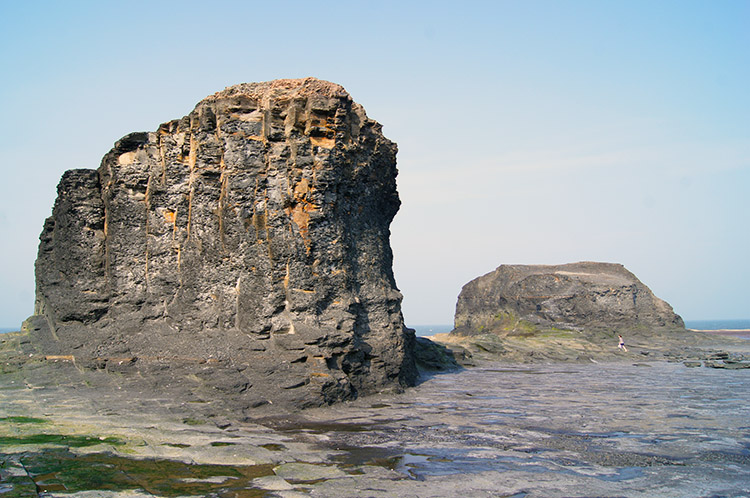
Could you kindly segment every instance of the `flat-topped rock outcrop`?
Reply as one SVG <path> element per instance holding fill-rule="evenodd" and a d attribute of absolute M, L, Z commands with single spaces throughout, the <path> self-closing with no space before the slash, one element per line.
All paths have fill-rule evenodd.
<path fill-rule="evenodd" d="M 430 338 L 448 347 L 461 365 L 473 365 L 478 361 L 495 360 L 530 362 L 563 361 L 606 361 L 631 358 L 636 354 L 642 358 L 674 358 L 674 352 L 683 350 L 690 344 L 697 347 L 705 341 L 698 335 L 686 331 L 682 320 L 665 301 L 658 298 L 634 275 L 619 264 L 587 262 L 559 265 L 502 265 L 492 272 L 471 281 L 463 287 L 457 301 L 454 328 L 449 334 L 436 334 Z M 624 335 L 628 350 L 618 348 L 618 334 Z"/>
<path fill-rule="evenodd" d="M 620 264 L 588 262 L 559 265 L 502 265 L 492 272 L 471 281 L 463 287 L 457 301 L 454 333 L 466 335 L 491 332 L 502 333 L 522 333 L 529 328 L 544 327 L 569 330 L 602 329 L 628 331 L 671 328 L 684 329 L 683 321 L 666 302 L 656 297 L 648 287 Z"/>
<path fill-rule="evenodd" d="M 341 86 L 312 78 L 237 85 L 203 99 L 186 117 L 162 124 L 155 132 L 132 133 L 118 141 L 96 170 L 71 170 L 62 175 L 52 216 L 45 223 L 36 260 L 36 313 L 28 323 L 37 349 L 49 355 L 71 355 L 80 363 L 132 365 L 135 370 L 154 363 L 196 364 L 217 387 L 259 403 L 269 400 L 300 406 L 317 405 L 414 383 L 413 333 L 404 327 L 400 295 L 394 280 L 388 228 L 401 203 L 396 188 L 396 147 Z"/>

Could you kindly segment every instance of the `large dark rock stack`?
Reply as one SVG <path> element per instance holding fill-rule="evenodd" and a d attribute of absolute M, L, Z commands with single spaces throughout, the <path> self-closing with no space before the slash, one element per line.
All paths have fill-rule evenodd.
<path fill-rule="evenodd" d="M 138 369 L 154 362 L 194 362 L 223 369 L 219 379 L 229 378 L 229 387 L 250 398 L 277 400 L 299 406 L 314 405 L 414 383 L 416 375 L 413 356 L 413 333 L 405 329 L 400 307 L 402 298 L 394 281 L 388 228 L 400 205 L 396 187 L 396 147 L 341 86 L 310 78 L 233 86 L 202 100 L 188 116 L 161 125 L 156 132 L 130 134 L 118 141 L 97 170 L 72 170 L 63 174 L 52 216 L 44 224 L 36 267 L 37 289 L 35 315 L 29 322 L 40 348 L 47 353 L 74 355 L 80 363 L 92 358 L 101 365 L 114 358 L 125 358 Z"/>
<path fill-rule="evenodd" d="M 456 308 L 454 333 L 461 335 L 473 335 L 489 333 L 504 334 L 532 334 L 539 329 L 586 330 L 606 330 L 632 333 L 647 332 L 656 329 L 684 329 L 683 321 L 666 302 L 656 297 L 648 287 L 620 264 L 581 262 L 556 266 L 538 265 L 502 265 L 492 272 L 471 281 L 464 286 L 459 296 Z"/>

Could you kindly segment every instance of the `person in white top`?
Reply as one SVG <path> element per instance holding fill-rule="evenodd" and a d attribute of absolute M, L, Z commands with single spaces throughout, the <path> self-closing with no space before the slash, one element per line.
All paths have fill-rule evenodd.
<path fill-rule="evenodd" d="M 618 347 L 620 349 L 626 352 L 628 351 L 625 345 L 624 340 L 621 335 L 618 335 L 619 342 Z"/>

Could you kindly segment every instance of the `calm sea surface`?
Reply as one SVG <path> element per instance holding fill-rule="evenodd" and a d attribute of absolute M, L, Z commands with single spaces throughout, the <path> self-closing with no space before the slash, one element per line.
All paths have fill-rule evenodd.
<path fill-rule="evenodd" d="M 429 336 L 440 333 L 446 333 L 450 332 L 453 328 L 452 324 L 423 325 L 407 325 L 408 327 L 413 328 L 416 332 L 416 336 Z"/>
<path fill-rule="evenodd" d="M 704 330 L 720 330 L 724 329 L 729 330 L 750 330 L 750 319 L 744 319 L 742 320 L 692 320 L 686 321 L 686 327 L 691 329 Z"/>

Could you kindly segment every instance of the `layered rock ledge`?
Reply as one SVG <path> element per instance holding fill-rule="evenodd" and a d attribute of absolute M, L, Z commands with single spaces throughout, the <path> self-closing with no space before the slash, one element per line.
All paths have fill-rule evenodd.
<path fill-rule="evenodd" d="M 393 276 L 389 226 L 400 205 L 396 184 L 396 147 L 341 86 L 312 78 L 237 85 L 203 99 L 186 117 L 162 124 L 155 132 L 132 133 L 118 141 L 96 170 L 71 170 L 62 175 L 52 216 L 45 223 L 36 260 L 36 314 L 26 323 L 39 353 L 70 358 L 92 368 L 118 367 L 146 373 L 183 367 L 193 377 L 255 404 L 271 401 L 300 406 L 316 405 L 413 384 L 417 376 L 413 355 L 413 333 L 404 327 L 400 295 Z"/>
<path fill-rule="evenodd" d="M 552 360 L 591 359 L 623 352 L 617 348 L 619 333 L 640 345 L 637 350 L 646 354 L 655 348 L 670 350 L 677 337 L 686 337 L 684 322 L 669 304 L 655 296 L 649 288 L 620 264 L 588 262 L 559 265 L 502 265 L 492 272 L 471 281 L 463 287 L 457 301 L 454 330 L 448 335 L 441 335 L 435 339 L 455 346 L 461 346 L 480 355 L 528 360 L 533 359 Z M 458 351 L 459 356 L 468 354 L 467 350 Z"/>

